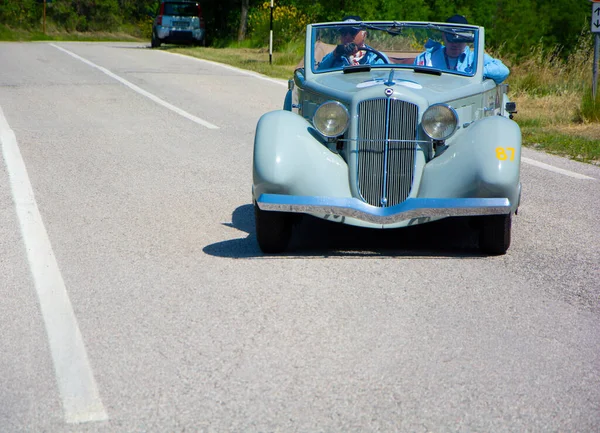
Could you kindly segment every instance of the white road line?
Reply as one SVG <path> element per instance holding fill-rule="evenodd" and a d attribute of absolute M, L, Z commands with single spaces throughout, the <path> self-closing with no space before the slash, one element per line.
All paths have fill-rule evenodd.
<path fill-rule="evenodd" d="M 128 81 L 115 74 L 109 70 L 94 63 L 72 52 L 50 42 L 50 45 L 91 66 L 99 70 L 114 79 L 118 81 L 140 94 L 146 97 L 172 111 L 198 124 L 210 129 L 219 129 L 219 127 L 209 122 L 199 118 L 165 101 L 151 93 Z"/>
<path fill-rule="evenodd" d="M 531 159 L 525 157 L 521 157 L 521 161 L 537 167 L 568 176 L 579 179 L 592 180 L 596 180 L 595 178 L 563 169 Z"/>
<path fill-rule="evenodd" d="M 8 124 L 0 106 L 0 140 L 3 155 L 10 181 L 13 199 L 19 221 L 33 279 L 37 293 L 46 330 L 65 417 L 66 423 L 77 423 L 108 420 L 108 417 L 100 398 L 81 335 L 69 298 L 44 225 L 36 203 L 25 165 L 14 133 Z"/>

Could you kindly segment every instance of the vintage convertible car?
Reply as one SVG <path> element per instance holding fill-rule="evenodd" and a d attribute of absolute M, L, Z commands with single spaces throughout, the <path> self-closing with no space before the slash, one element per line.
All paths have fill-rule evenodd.
<path fill-rule="evenodd" d="M 295 214 L 306 214 L 343 224 L 382 229 L 393 229 L 426 223 L 449 217 L 470 217 L 479 233 L 480 249 L 487 254 L 504 254 L 510 246 L 512 215 L 517 213 L 521 194 L 520 173 L 521 131 L 512 118 L 516 105 L 507 98 L 507 85 L 498 83 L 484 75 L 484 29 L 480 26 L 425 22 L 339 22 L 308 25 L 304 62 L 294 73 L 282 109 L 264 114 L 257 124 L 254 147 L 252 191 L 258 244 L 264 253 L 282 253 L 288 246 Z M 418 55 L 426 52 L 433 53 L 450 42 L 463 44 L 462 66 L 450 70 L 451 63 L 434 65 Z M 343 36 L 363 31 L 367 43 L 354 56 L 340 48 L 333 62 L 331 55 Z"/>

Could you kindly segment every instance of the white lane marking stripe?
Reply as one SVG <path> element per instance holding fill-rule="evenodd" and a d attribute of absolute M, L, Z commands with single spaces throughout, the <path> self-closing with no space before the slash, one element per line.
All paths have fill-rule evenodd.
<path fill-rule="evenodd" d="M 531 159 L 525 157 L 521 157 L 521 161 L 535 166 L 544 169 L 557 173 L 579 179 L 592 180 L 596 180 L 595 178 L 563 169 Z"/>
<path fill-rule="evenodd" d="M 66 423 L 76 423 L 107 420 L 107 415 L 100 398 L 81 335 L 57 262 L 38 208 L 24 162 L 14 133 L 10 127 L 0 106 L 0 142 L 5 163 L 9 176 L 13 199 L 20 225 L 22 235 L 46 330 L 65 417 Z"/>
<path fill-rule="evenodd" d="M 91 66 L 99 70 L 114 79 L 120 82 L 136 92 L 146 97 L 172 111 L 198 124 L 210 129 L 219 129 L 219 127 L 209 122 L 199 118 L 163 100 L 151 93 L 124 79 L 105 68 L 98 65 L 72 52 L 50 42 L 50 45 Z"/>

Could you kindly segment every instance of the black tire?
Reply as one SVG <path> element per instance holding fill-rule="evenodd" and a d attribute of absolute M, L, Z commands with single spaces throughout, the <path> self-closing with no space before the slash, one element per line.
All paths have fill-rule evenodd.
<path fill-rule="evenodd" d="M 481 251 L 490 255 L 504 255 L 510 246 L 511 238 L 511 215 L 510 213 L 506 215 L 496 215 L 486 216 L 481 218 L 481 227 L 479 243 Z"/>
<path fill-rule="evenodd" d="M 259 247 L 265 254 L 274 254 L 284 252 L 288 245 L 291 237 L 293 221 L 292 215 L 282 212 L 262 211 L 254 201 L 254 208 L 256 235 Z"/>

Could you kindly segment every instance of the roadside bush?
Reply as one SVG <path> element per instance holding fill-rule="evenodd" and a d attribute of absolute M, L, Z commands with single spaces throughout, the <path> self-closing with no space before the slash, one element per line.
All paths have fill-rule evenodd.
<path fill-rule="evenodd" d="M 124 23 L 119 26 L 119 31 L 137 38 L 150 40 L 152 33 L 152 27 L 153 19 L 149 17 L 148 18 L 142 19 L 136 22 Z"/>
<path fill-rule="evenodd" d="M 274 51 L 278 47 L 282 47 L 289 42 L 304 38 L 305 28 L 309 21 L 308 17 L 294 6 L 276 6 L 273 12 L 273 39 Z M 268 46 L 269 42 L 270 24 L 270 12 L 271 14 L 270 2 L 265 2 L 257 8 L 251 9 L 248 19 L 248 24 L 251 44 L 255 47 L 261 47 Z"/>
<path fill-rule="evenodd" d="M 8 25 L 14 28 L 18 28 L 30 30 L 38 26 L 42 12 L 42 5 L 35 0 L 23 0 L 18 2 L 6 0 L 0 0 L 0 22 Z"/>
<path fill-rule="evenodd" d="M 138 23 L 137 27 L 139 28 L 141 35 L 141 37 L 148 39 L 150 39 L 152 35 L 153 18 L 149 16 L 147 16 Z"/>
<path fill-rule="evenodd" d="M 85 17 L 77 14 L 70 4 L 64 1 L 57 1 L 52 4 L 52 7 L 47 9 L 47 16 L 48 20 L 56 23 L 57 27 L 60 27 L 69 32 L 76 31 L 85 31 L 87 28 L 87 21 Z"/>
<path fill-rule="evenodd" d="M 511 70 L 511 74 L 509 78 L 512 90 L 518 93 L 524 93 L 534 96 L 562 95 L 570 93 L 581 93 L 591 80 L 592 64 L 590 53 L 592 49 L 592 39 L 587 31 L 581 34 L 577 48 L 564 60 L 560 45 L 549 49 L 541 42 L 530 50 L 530 55 L 521 59 Z"/>
<path fill-rule="evenodd" d="M 293 40 L 295 41 L 290 41 L 279 47 L 278 54 L 273 58 L 273 63 L 277 65 L 296 65 L 303 59 L 304 55 L 304 51 L 305 45 L 303 40 Z"/>

